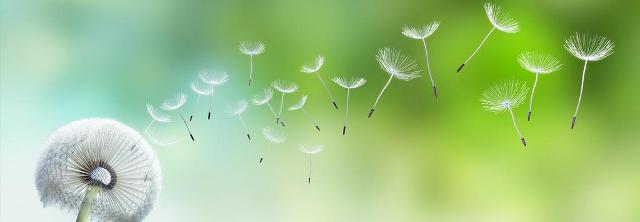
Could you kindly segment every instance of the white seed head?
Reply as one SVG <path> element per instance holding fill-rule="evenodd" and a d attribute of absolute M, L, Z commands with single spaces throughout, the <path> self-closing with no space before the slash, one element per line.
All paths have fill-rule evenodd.
<path fill-rule="evenodd" d="M 273 96 L 273 92 L 271 88 L 267 88 L 264 90 L 264 94 L 262 94 L 254 95 L 252 99 L 252 103 L 255 105 L 259 106 L 263 105 L 267 103 L 271 100 Z"/>
<path fill-rule="evenodd" d="M 403 27 L 402 34 L 409 38 L 421 40 L 426 38 L 433 34 L 437 29 L 438 28 L 440 23 L 437 21 L 428 24 L 421 27 L 417 27 L 406 25 Z"/>
<path fill-rule="evenodd" d="M 488 2 L 484 4 L 485 11 L 488 18 L 494 27 L 504 32 L 509 33 L 515 33 L 519 31 L 519 25 L 511 15 L 502 11 L 500 7 Z"/>
<path fill-rule="evenodd" d="M 233 115 L 233 116 L 242 114 L 246 110 L 248 106 L 248 102 L 244 100 L 241 100 L 234 104 L 228 107 L 227 112 L 228 114 Z"/>
<path fill-rule="evenodd" d="M 518 60 L 519 64 L 525 69 L 533 73 L 540 74 L 548 74 L 560 70 L 561 66 L 559 60 L 555 57 L 551 55 L 539 53 L 529 52 L 525 52 L 519 55 Z"/>
<path fill-rule="evenodd" d="M 576 57 L 582 60 L 591 61 L 598 61 L 603 59 L 614 53 L 614 43 L 610 40 L 605 37 L 598 35 L 592 34 L 576 33 L 565 40 L 564 48 Z"/>
<path fill-rule="evenodd" d="M 190 87 L 193 92 L 201 96 L 208 96 L 213 94 L 213 88 L 211 87 L 204 87 L 197 82 L 193 81 L 195 82 L 191 82 Z"/>
<path fill-rule="evenodd" d="M 214 86 L 221 85 L 225 83 L 229 80 L 229 75 L 225 72 L 217 72 L 211 73 L 208 71 L 204 70 L 199 73 L 199 78 L 204 82 L 210 85 Z"/>
<path fill-rule="evenodd" d="M 242 41 L 241 43 L 240 41 L 239 49 L 243 54 L 252 56 L 262 54 L 265 50 L 265 46 L 262 42 Z"/>
<path fill-rule="evenodd" d="M 158 122 L 167 123 L 172 122 L 172 120 L 170 116 L 168 115 L 158 113 L 154 107 L 148 103 L 147 102 L 146 107 L 148 113 L 154 120 Z"/>
<path fill-rule="evenodd" d="M 270 127 L 265 127 L 262 132 L 266 140 L 270 142 L 271 143 L 279 144 L 285 142 L 286 138 L 286 137 L 283 133 L 276 130 Z"/>
<path fill-rule="evenodd" d="M 299 109 L 303 108 L 305 104 L 307 99 L 307 95 L 303 95 L 299 101 L 295 104 L 288 108 L 289 111 L 299 110 Z"/>
<path fill-rule="evenodd" d="M 365 84 L 366 82 L 367 81 L 363 78 L 352 78 L 349 80 L 345 79 L 347 78 L 339 77 L 335 77 L 331 79 L 333 81 L 340 86 L 344 88 L 351 89 L 357 88 Z"/>
<path fill-rule="evenodd" d="M 180 92 L 176 94 L 174 98 L 168 99 L 163 102 L 160 107 L 165 110 L 170 111 L 179 109 L 181 107 L 186 103 L 187 99 L 187 95 L 181 92 Z"/>
<path fill-rule="evenodd" d="M 303 144 L 299 145 L 299 150 L 304 153 L 309 154 L 315 154 L 320 152 L 323 150 L 323 146 L 321 145 L 301 145 Z"/>
<path fill-rule="evenodd" d="M 486 110 L 495 113 L 501 113 L 508 110 L 509 108 L 513 109 L 517 107 L 522 104 L 525 100 L 528 92 L 528 87 L 524 83 L 514 80 L 509 81 L 504 81 L 497 84 L 491 87 L 483 92 L 481 102 Z"/>
<path fill-rule="evenodd" d="M 324 58 L 322 55 L 318 55 L 320 56 L 317 56 L 313 64 L 306 64 L 301 67 L 301 72 L 308 73 L 313 73 L 318 71 L 322 66 L 324 62 Z"/>
<path fill-rule="evenodd" d="M 280 80 L 274 80 L 276 81 L 272 82 L 271 86 L 279 92 L 289 94 L 297 91 L 298 89 L 298 85 L 293 82 L 287 82 Z"/>
<path fill-rule="evenodd" d="M 402 80 L 407 81 L 420 77 L 415 60 L 407 56 L 400 53 L 399 51 L 388 48 L 384 48 L 379 50 L 376 57 L 379 64 L 382 69 L 389 74 L 398 79 Z"/>
<path fill-rule="evenodd" d="M 91 218 L 100 221 L 142 221 L 153 207 L 160 189 L 161 177 L 161 172 L 159 164 L 151 147 L 136 131 L 116 121 L 108 119 L 85 119 L 70 123 L 62 127 L 50 136 L 40 159 L 35 176 L 35 183 L 42 203 L 46 206 L 53 205 L 66 210 L 78 211 L 89 186 L 97 187 L 98 192 L 91 211 Z"/>

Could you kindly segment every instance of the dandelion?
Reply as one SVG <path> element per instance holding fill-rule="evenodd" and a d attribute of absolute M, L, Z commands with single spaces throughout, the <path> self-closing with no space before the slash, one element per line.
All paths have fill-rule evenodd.
<path fill-rule="evenodd" d="M 546 75 L 556 71 L 560 70 L 561 65 L 558 59 L 550 55 L 530 52 L 524 52 L 518 57 L 518 61 L 523 68 L 535 74 L 535 80 L 531 92 L 529 107 L 529 110 L 527 116 L 527 121 L 530 121 L 532 110 L 534 93 L 537 85 L 539 74 Z"/>
<path fill-rule="evenodd" d="M 500 7 L 492 3 L 485 3 L 484 8 L 487 16 L 493 27 L 487 34 L 480 44 L 472 54 L 465 61 L 457 70 L 459 73 L 462 69 L 470 60 L 480 49 L 491 34 L 496 29 L 506 33 L 515 33 L 519 31 L 519 25 L 511 15 L 502 11 Z"/>
<path fill-rule="evenodd" d="M 78 212 L 76 222 L 86 222 L 92 219 L 96 221 L 142 221 L 152 209 L 160 191 L 161 179 L 160 166 L 151 147 L 138 132 L 116 121 L 108 119 L 85 119 L 72 122 L 56 131 L 50 137 L 41 156 L 35 176 L 35 183 L 42 203 L 46 206 L 53 205 L 63 209 Z"/>
<path fill-rule="evenodd" d="M 280 104 L 279 111 L 276 118 L 276 124 L 279 122 L 282 114 L 282 109 L 283 107 L 285 94 L 290 94 L 295 92 L 298 90 L 298 86 L 293 82 L 285 82 L 281 80 L 277 80 L 273 82 L 272 82 L 271 86 L 278 91 L 281 92 L 281 100 Z"/>
<path fill-rule="evenodd" d="M 307 99 L 307 95 L 303 95 L 298 103 L 297 103 L 288 108 L 289 111 L 302 110 L 303 112 L 310 120 L 314 125 L 317 130 L 320 131 L 320 129 L 316 120 L 304 109 L 304 105 L 305 105 Z"/>
<path fill-rule="evenodd" d="M 268 143 L 267 148 L 268 149 L 273 144 L 280 144 L 286 141 L 286 136 L 283 134 L 270 127 L 265 127 L 262 132 L 264 136 Z M 264 155 L 261 155 L 259 162 L 260 164 L 263 160 Z"/>
<path fill-rule="evenodd" d="M 434 80 L 431 73 L 429 62 L 428 47 L 427 49 L 426 39 L 436 31 L 440 23 L 436 21 L 422 27 L 418 28 L 410 26 L 405 25 L 403 28 L 402 34 L 410 38 L 422 41 L 425 52 L 426 65 L 431 82 L 434 94 L 437 99 L 437 91 Z"/>
<path fill-rule="evenodd" d="M 187 97 L 184 93 L 180 92 L 179 91 L 174 98 L 165 100 L 161 105 L 160 107 L 165 110 L 168 111 L 176 111 L 182 119 L 192 141 L 196 141 L 195 140 L 190 130 L 190 128 L 182 113 L 177 109 L 181 108 L 187 101 Z"/>
<path fill-rule="evenodd" d="M 229 79 L 229 77 L 227 73 L 226 72 L 210 74 L 210 73 L 206 71 L 202 71 L 199 76 L 201 80 L 211 86 L 211 92 L 212 92 L 208 115 L 208 120 L 212 119 L 211 118 L 212 111 L 213 107 L 213 92 L 215 87 L 218 86 L 225 84 Z"/>
<path fill-rule="evenodd" d="M 565 40 L 564 48 L 579 59 L 584 60 L 584 66 L 581 81 L 580 92 L 575 112 L 572 119 L 571 128 L 572 130 L 574 127 L 583 93 L 585 76 L 588 61 L 599 61 L 614 53 L 614 43 L 605 37 L 599 35 L 576 33 Z"/>
<path fill-rule="evenodd" d="M 262 53 L 265 51 L 265 45 L 261 42 L 256 42 L 242 41 L 241 43 L 240 41 L 239 49 L 241 53 L 250 56 L 250 68 L 248 84 L 249 86 L 251 85 L 253 69 L 253 57 Z"/>
<path fill-rule="evenodd" d="M 347 80 L 341 77 L 334 77 L 332 80 L 337 84 L 342 87 L 347 89 L 346 103 L 345 118 L 342 133 L 344 136 L 345 134 L 348 121 L 349 105 L 350 90 L 353 89 L 357 88 L 365 84 L 366 80 L 363 78 L 352 78 L 351 80 Z"/>
<path fill-rule="evenodd" d="M 249 140 L 251 139 L 249 131 L 243 118 L 241 114 L 247 109 L 248 105 L 247 101 L 243 100 L 240 100 L 240 101 L 233 105 L 228 108 L 227 113 L 233 116 L 238 116 L 241 122 L 243 127 L 245 130 L 247 134 L 246 134 Z"/>
<path fill-rule="evenodd" d="M 189 122 L 191 122 L 193 118 L 196 109 L 197 109 L 199 102 L 201 96 L 212 96 L 213 92 L 213 88 L 212 87 L 208 88 L 204 88 L 194 81 L 190 85 L 191 90 L 195 93 L 196 93 L 196 98 L 193 110 L 191 116 L 190 114 Z"/>
<path fill-rule="evenodd" d="M 278 118 L 278 114 L 275 111 L 270 103 L 270 102 L 273 97 L 273 92 L 271 88 L 266 88 L 263 94 L 254 95 L 252 99 L 252 103 L 257 106 L 261 106 L 266 104 L 269 109 L 273 115 L 276 119 Z M 280 124 L 284 127 L 284 122 L 280 120 Z M 278 120 L 277 119 L 276 124 L 277 124 Z"/>
<path fill-rule="evenodd" d="M 301 67 L 301 72 L 306 73 L 315 73 L 315 74 L 318 78 L 328 94 L 330 99 L 331 99 L 333 105 L 336 109 L 337 111 L 338 107 L 333 96 L 331 92 L 328 88 L 323 79 L 321 78 L 319 70 L 320 70 L 324 62 L 324 57 L 320 55 L 316 57 L 316 59 L 313 64 L 306 64 Z"/>
<path fill-rule="evenodd" d="M 149 131 L 152 126 L 155 122 L 164 123 L 168 123 L 172 122 L 172 120 L 170 116 L 165 114 L 159 113 L 155 108 L 155 107 L 148 103 L 147 102 L 146 107 L 148 113 L 152 118 L 150 122 L 145 129 L 144 132 L 149 138 L 150 141 L 155 144 L 162 146 L 168 145 L 171 143 L 166 143 L 159 140 Z"/>
<path fill-rule="evenodd" d="M 414 60 L 407 56 L 400 53 L 399 51 L 388 48 L 384 48 L 379 50 L 376 57 L 378 62 L 380 66 L 389 76 L 388 80 L 382 89 L 374 103 L 368 115 L 369 119 L 374 112 L 377 105 L 382 95 L 394 77 L 400 80 L 407 81 L 420 77 L 419 72 L 416 68 L 417 66 Z"/>
<path fill-rule="evenodd" d="M 304 153 L 309 155 L 309 166 L 308 181 L 309 185 L 311 183 L 312 163 L 312 155 L 320 152 L 323 150 L 323 146 L 321 145 L 299 145 L 299 150 Z"/>
<path fill-rule="evenodd" d="M 513 111 L 514 108 L 516 108 L 524 102 L 528 89 L 525 84 L 514 80 L 510 81 L 505 81 L 495 85 L 483 92 L 481 101 L 484 107 L 484 109 L 490 112 L 498 114 L 507 111 L 510 113 L 515 129 L 518 134 L 523 145 L 526 147 L 526 142 L 517 125 Z"/>

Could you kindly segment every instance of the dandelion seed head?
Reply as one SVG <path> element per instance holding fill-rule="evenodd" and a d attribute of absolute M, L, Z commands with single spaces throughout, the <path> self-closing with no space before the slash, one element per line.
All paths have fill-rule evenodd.
<path fill-rule="evenodd" d="M 516 108 L 524 102 L 526 98 L 528 91 L 528 87 L 524 83 L 514 80 L 509 81 L 504 81 L 497 84 L 491 87 L 483 92 L 481 101 L 484 109 L 490 112 L 497 113 L 501 113 L 506 111 L 511 108 L 512 109 Z"/>
<path fill-rule="evenodd" d="M 92 219 L 103 221 L 141 221 L 152 209 L 160 190 L 161 174 L 160 166 L 150 145 L 134 130 L 116 121 L 108 119 L 85 119 L 72 122 L 62 127 L 50 136 L 40 159 L 35 176 L 35 182 L 42 203 L 46 206 L 53 205 L 65 210 L 78 211 L 89 186 L 97 187 L 98 192 L 91 211 Z"/>
<path fill-rule="evenodd" d="M 225 83 L 229 80 L 229 75 L 225 72 L 217 72 L 211 73 L 208 71 L 204 70 L 199 73 L 199 78 L 204 82 L 208 84 L 213 86 L 222 85 Z"/>
<path fill-rule="evenodd" d="M 515 33 L 519 31 L 519 25 L 511 15 L 502 11 L 501 7 L 497 6 L 492 3 L 485 3 L 484 6 L 486 14 L 488 18 L 494 27 L 504 32 L 509 33 Z"/>
<path fill-rule="evenodd" d="M 299 150 L 304 153 L 309 154 L 315 154 L 320 152 L 323 150 L 323 146 L 321 145 L 301 145 L 303 144 L 299 145 Z"/>
<path fill-rule="evenodd" d="M 209 87 L 204 88 L 196 82 L 191 82 L 190 87 L 193 92 L 201 96 L 208 96 L 212 94 L 213 94 L 213 88 Z"/>
<path fill-rule="evenodd" d="M 417 27 L 406 25 L 403 27 L 402 34 L 408 37 L 413 39 L 422 40 L 428 37 L 434 33 L 437 29 L 438 28 L 440 23 L 437 21 L 428 24 L 421 27 Z"/>
<path fill-rule="evenodd" d="M 420 77 L 419 72 L 417 69 L 417 65 L 415 61 L 409 57 L 400 53 L 399 51 L 388 48 L 384 48 L 379 50 L 376 57 L 379 64 L 382 69 L 389 74 L 398 79 L 402 80 L 407 81 Z"/>
<path fill-rule="evenodd" d="M 165 123 L 173 122 L 170 116 L 169 115 L 161 114 L 156 111 L 155 107 L 148 103 L 146 105 L 147 112 L 155 121 Z"/>
<path fill-rule="evenodd" d="M 264 52 L 266 47 L 265 46 L 262 42 L 256 41 L 258 42 L 248 41 L 242 41 L 241 43 L 240 41 L 239 49 L 243 54 L 253 56 L 258 55 Z"/>
<path fill-rule="evenodd" d="M 174 98 L 168 99 L 163 102 L 160 107 L 165 110 L 169 111 L 176 110 L 183 106 L 186 103 L 187 99 L 187 95 L 181 92 L 180 92 L 176 94 Z"/>
<path fill-rule="evenodd" d="M 576 57 L 582 60 L 591 61 L 598 61 L 603 59 L 614 53 L 614 43 L 610 40 L 603 36 L 592 34 L 576 33 L 565 40 L 564 48 Z"/>
<path fill-rule="evenodd" d="M 320 56 L 317 56 L 313 64 L 306 64 L 301 67 L 301 72 L 308 73 L 314 73 L 318 71 L 322 66 L 324 62 L 324 58 L 322 55 L 318 55 Z"/>
<path fill-rule="evenodd" d="M 267 88 L 264 90 L 264 94 L 262 94 L 254 95 L 252 99 L 252 103 L 255 105 L 259 106 L 263 105 L 267 103 L 271 100 L 273 96 L 273 92 L 271 88 Z"/>
<path fill-rule="evenodd" d="M 561 66 L 560 62 L 556 57 L 546 54 L 530 52 L 525 52 L 519 55 L 518 60 L 519 64 L 525 69 L 533 73 L 540 74 L 548 74 L 560 70 Z"/>
<path fill-rule="evenodd" d="M 266 127 L 264 128 L 263 128 L 262 132 L 266 140 L 270 142 L 271 143 L 279 144 L 285 142 L 286 138 L 286 137 L 283 133 L 276 130 L 270 127 Z"/>
<path fill-rule="evenodd" d="M 307 95 L 303 95 L 299 101 L 295 104 L 291 106 L 291 107 L 287 109 L 291 111 L 302 109 L 303 108 L 305 104 L 307 99 Z"/>
<path fill-rule="evenodd" d="M 341 77 L 336 77 L 332 78 L 332 82 L 333 81 L 340 86 L 344 88 L 351 89 L 357 88 L 365 84 L 366 82 L 367 81 L 363 78 L 352 78 L 349 80 L 346 79 Z"/>
<path fill-rule="evenodd" d="M 229 114 L 234 116 L 242 114 L 246 110 L 248 106 L 248 102 L 244 100 L 241 100 L 236 103 L 228 107 L 227 111 L 225 111 Z"/>
<path fill-rule="evenodd" d="M 298 85 L 293 82 L 287 82 L 280 80 L 274 80 L 276 81 L 272 82 L 271 86 L 279 92 L 289 94 L 297 91 L 298 89 Z"/>

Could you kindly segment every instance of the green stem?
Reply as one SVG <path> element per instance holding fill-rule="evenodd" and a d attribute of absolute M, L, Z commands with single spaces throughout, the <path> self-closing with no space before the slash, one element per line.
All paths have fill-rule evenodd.
<path fill-rule="evenodd" d="M 76 222 L 88 222 L 90 217 L 92 207 L 99 191 L 99 187 L 93 186 L 94 185 L 89 185 L 86 190 L 84 198 L 81 204 L 81 206 L 77 217 Z"/>

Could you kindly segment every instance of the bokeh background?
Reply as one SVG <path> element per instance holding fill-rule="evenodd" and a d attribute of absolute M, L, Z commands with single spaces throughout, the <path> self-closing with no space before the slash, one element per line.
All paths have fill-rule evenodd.
<path fill-rule="evenodd" d="M 34 183 L 34 173 L 43 145 L 52 131 L 74 120 L 91 117 L 112 117 L 142 132 L 150 119 L 145 110 L 145 102 L 157 105 L 180 90 L 192 96 L 183 111 L 186 115 L 196 110 L 192 126 L 196 142 L 190 142 L 181 122 L 161 126 L 164 140 L 177 140 L 174 145 L 154 147 L 163 167 L 163 189 L 155 208 L 146 221 L 569 221 L 640 221 L 640 107 L 639 103 L 640 5 L 637 1 L 581 0 L 495 1 L 518 20 L 522 30 L 515 34 L 496 32 L 459 75 L 454 72 L 491 28 L 480 1 L 302 1 L 284 0 L 262 1 L 88 1 L 0 0 L 0 221 L 73 221 L 76 215 L 41 205 Z M 514 111 L 529 145 L 524 151 L 507 115 L 495 115 L 481 109 L 479 93 L 500 80 L 517 79 L 531 84 L 534 76 L 519 67 L 515 56 L 526 50 L 550 53 L 562 59 L 562 71 L 541 78 L 537 91 L 532 122 L 526 123 L 526 104 Z M 300 85 L 300 92 L 286 98 L 285 105 L 291 105 L 303 94 L 309 95 L 307 110 L 318 119 L 322 131 L 318 133 L 300 112 L 285 112 L 287 142 L 267 149 L 260 128 L 274 125 L 267 108 L 251 106 L 245 115 L 254 139 L 248 142 L 238 120 L 222 113 L 227 105 L 262 91 L 274 79 L 292 80 Z M 441 96 L 434 100 L 425 71 L 423 77 L 409 82 L 393 80 L 371 120 L 365 117 L 387 77 L 375 61 L 376 50 L 388 46 L 413 56 L 424 71 L 421 43 L 400 35 L 403 24 L 421 25 L 436 20 L 441 21 L 441 27 L 428 39 L 431 66 Z M 588 32 L 607 36 L 616 43 L 615 53 L 604 60 L 589 64 L 582 107 L 575 130 L 568 129 L 578 94 L 582 63 L 562 49 L 563 39 L 576 32 Z M 369 82 L 352 92 L 350 125 L 346 137 L 340 134 L 344 112 L 334 110 L 316 77 L 298 71 L 320 53 L 327 59 L 321 72 L 326 81 L 337 75 L 366 77 Z M 206 101 L 194 108 L 194 97 L 187 87 L 201 69 L 225 71 L 231 74 L 231 82 L 215 91 L 214 120 L 206 121 Z M 240 40 L 262 40 L 268 45 L 265 53 L 255 58 L 255 78 L 252 86 L 247 88 L 248 58 L 237 50 Z M 298 144 L 324 144 L 325 150 L 314 157 L 313 184 L 306 184 L 308 158 L 297 149 Z M 346 91 L 328 83 L 342 108 Z M 266 160 L 258 166 L 258 153 L 266 150 Z"/>

